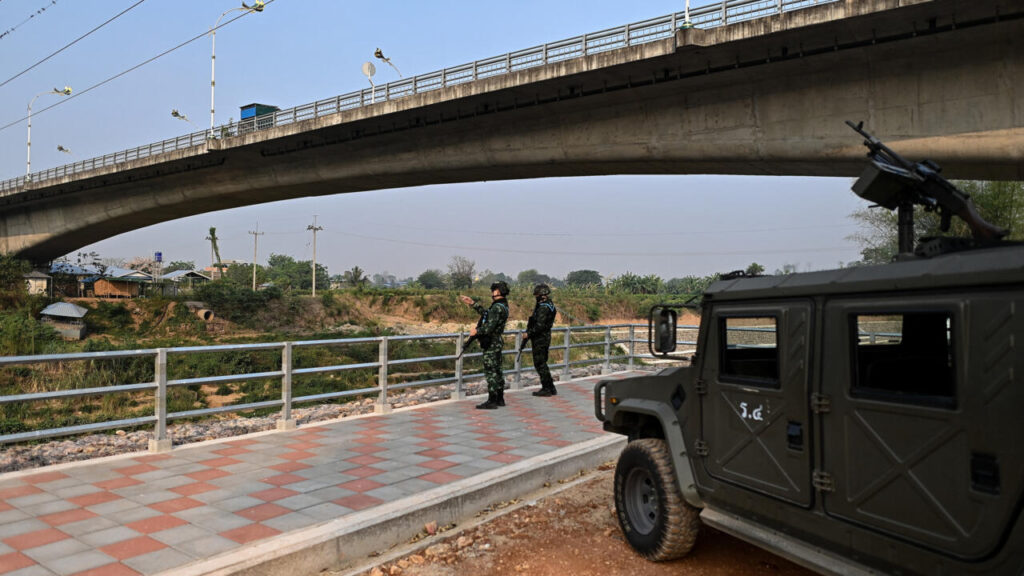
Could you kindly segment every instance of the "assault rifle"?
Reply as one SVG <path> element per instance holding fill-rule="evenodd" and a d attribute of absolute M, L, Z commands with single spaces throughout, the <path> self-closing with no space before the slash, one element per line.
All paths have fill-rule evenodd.
<path fill-rule="evenodd" d="M 863 129 L 863 122 L 855 124 L 850 121 L 845 122 L 849 126 L 865 138 L 864 144 L 869 150 L 867 155 L 871 163 L 853 186 L 853 191 L 863 198 L 890 210 L 898 209 L 899 243 L 899 254 L 909 254 L 914 251 L 913 204 L 922 205 L 926 211 L 937 211 L 940 217 L 940 230 L 948 232 L 953 214 L 961 218 L 969 227 L 975 240 L 984 241 L 996 241 L 1007 235 L 1009 231 L 986 222 L 979 214 L 969 196 L 939 174 L 941 168 L 930 159 L 914 163 L 907 160 L 889 148 L 878 139 Z"/>
<path fill-rule="evenodd" d="M 477 333 L 469 337 L 464 343 L 460 352 L 456 358 L 456 360 L 460 359 L 472 343 L 478 340 L 482 349 L 487 345 L 487 341 L 480 339 L 484 337 L 479 332 L 483 325 L 484 324 L 485 316 L 481 316 L 476 325 Z"/>
<path fill-rule="evenodd" d="M 528 321 L 526 330 L 523 338 L 520 343 L 514 362 L 518 363 L 529 339 L 530 339 L 530 332 L 535 323 L 534 317 L 532 315 Z"/>

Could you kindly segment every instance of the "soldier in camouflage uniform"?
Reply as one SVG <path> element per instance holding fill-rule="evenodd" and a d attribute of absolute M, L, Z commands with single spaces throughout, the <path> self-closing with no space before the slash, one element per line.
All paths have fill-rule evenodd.
<path fill-rule="evenodd" d="M 470 333 L 470 337 L 476 336 L 483 350 L 483 367 L 488 387 L 488 400 L 475 407 L 479 409 L 495 409 L 504 405 L 504 382 L 502 366 L 503 333 L 509 314 L 509 308 L 506 298 L 509 292 L 509 286 L 504 282 L 496 282 L 491 285 L 492 303 L 487 309 L 467 296 L 460 296 L 461 300 L 475 309 L 481 316 L 481 322 Z"/>
<path fill-rule="evenodd" d="M 534 289 L 534 295 L 536 299 L 536 306 L 528 321 L 526 333 L 526 337 L 532 342 L 532 352 L 533 362 L 541 383 L 541 390 L 533 392 L 533 396 L 547 397 L 557 395 L 551 374 L 547 364 L 551 339 L 551 331 L 556 315 L 556 308 L 550 300 L 551 289 L 545 284 L 539 284 Z"/>

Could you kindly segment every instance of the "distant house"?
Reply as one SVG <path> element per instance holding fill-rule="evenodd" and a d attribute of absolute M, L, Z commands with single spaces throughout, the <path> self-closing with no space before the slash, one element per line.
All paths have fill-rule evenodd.
<path fill-rule="evenodd" d="M 166 281 L 172 284 L 174 293 L 191 291 L 195 286 L 197 286 L 211 281 L 211 277 L 195 270 L 177 270 L 163 275 L 158 278 L 162 281 Z"/>
<path fill-rule="evenodd" d="M 66 302 L 57 302 L 47 307 L 40 312 L 42 321 L 53 326 L 63 338 L 70 340 L 81 340 L 86 335 L 86 326 L 83 319 L 87 313 L 88 309 Z"/>
<path fill-rule="evenodd" d="M 153 277 L 149 274 L 141 271 L 114 267 L 110 267 L 105 270 L 104 274 L 100 277 L 93 279 L 93 294 L 99 298 L 131 298 L 143 296 L 145 286 L 153 282 Z"/>
<path fill-rule="evenodd" d="M 53 277 L 51 285 L 54 291 L 69 296 L 83 296 L 92 283 L 100 274 L 100 268 L 90 265 L 77 265 L 66 262 L 55 262 L 51 265 L 50 273 Z"/>
<path fill-rule="evenodd" d="M 46 295 L 50 294 L 50 286 L 52 279 L 50 275 L 38 270 L 33 270 L 32 272 L 22 275 L 26 282 L 29 295 Z"/>

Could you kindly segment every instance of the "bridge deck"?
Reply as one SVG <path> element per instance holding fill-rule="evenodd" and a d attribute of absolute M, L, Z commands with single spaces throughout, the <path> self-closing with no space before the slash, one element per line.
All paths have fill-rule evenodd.
<path fill-rule="evenodd" d="M 136 454 L 51 467 L 43 470 L 0 475 L 0 575 L 152 574 L 193 564 L 248 547 L 273 548 L 275 537 L 360 513 L 388 503 L 477 476 L 568 446 L 594 439 L 604 434 L 593 414 L 592 389 L 597 377 L 560 384 L 558 397 L 536 398 L 527 391 L 507 391 L 508 407 L 494 411 L 474 410 L 475 400 L 445 402 L 382 414 L 314 424 L 293 431 L 264 433 L 176 448 L 167 454 Z"/>

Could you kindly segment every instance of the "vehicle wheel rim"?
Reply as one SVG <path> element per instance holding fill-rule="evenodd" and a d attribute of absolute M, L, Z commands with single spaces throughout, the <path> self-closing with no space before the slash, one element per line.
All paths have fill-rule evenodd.
<path fill-rule="evenodd" d="M 638 468 L 631 470 L 625 482 L 625 505 L 627 514 L 631 523 L 638 533 L 645 534 L 651 533 L 656 523 L 659 511 L 659 506 L 657 490 L 652 477 L 646 469 Z"/>

